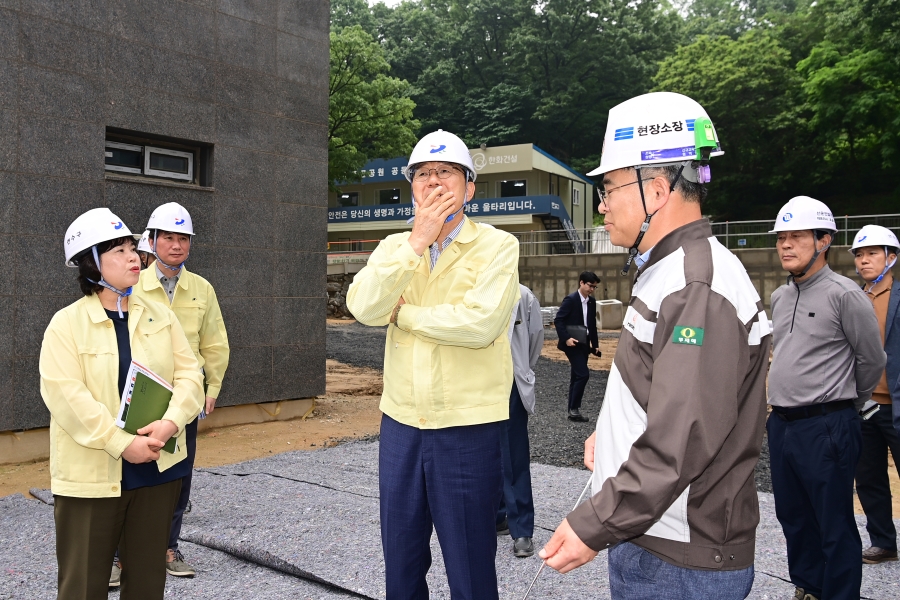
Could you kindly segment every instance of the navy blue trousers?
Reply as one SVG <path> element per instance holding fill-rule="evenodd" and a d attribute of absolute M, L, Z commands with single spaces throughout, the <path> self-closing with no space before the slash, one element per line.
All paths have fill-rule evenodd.
<path fill-rule="evenodd" d="M 899 475 L 900 473 L 900 439 L 894 427 L 890 405 L 884 405 L 868 420 L 861 421 L 862 437 L 862 448 L 859 462 L 856 468 L 856 484 L 857 494 L 867 519 L 867 528 L 872 546 L 889 550 L 897 550 L 897 538 L 896 531 L 892 518 L 892 499 L 888 471 L 888 451 L 892 455 Z"/>
<path fill-rule="evenodd" d="M 497 517 L 497 524 L 502 523 L 505 518 L 508 522 L 511 538 L 516 539 L 522 537 L 533 537 L 534 527 L 534 509 L 530 471 L 530 450 L 528 434 L 528 413 L 522 403 L 517 387 L 514 381 L 510 398 L 510 419 L 501 423 L 501 451 L 503 478 L 503 492 Z"/>
<path fill-rule="evenodd" d="M 422 430 L 401 424 L 384 414 L 381 425 L 379 460 L 380 510 L 382 542 L 385 561 L 387 600 L 429 600 L 426 576 L 432 562 L 430 540 L 433 529 L 437 532 L 453 600 L 497 600 L 498 591 L 495 561 L 497 545 L 495 518 L 502 488 L 500 437 L 501 422 L 432 430 Z"/>
<path fill-rule="evenodd" d="M 589 352 L 579 347 L 568 349 L 565 352 L 571 366 L 570 382 L 568 400 L 568 411 L 580 409 L 584 392 L 590 376 L 590 372 L 588 366 Z"/>
<path fill-rule="evenodd" d="M 853 480 L 861 445 L 860 419 L 852 407 L 825 415 L 785 422 L 776 412 L 768 416 L 767 427 L 776 515 L 782 527 L 786 540 L 791 583 L 822 600 L 859 598 L 862 576 L 861 541 L 854 516 L 853 495 Z"/>
<path fill-rule="evenodd" d="M 185 427 L 187 452 L 187 458 L 185 459 L 189 465 L 189 470 L 187 475 L 181 479 L 181 492 L 174 512 L 169 535 L 169 549 L 177 550 L 184 514 L 189 501 L 191 488 L 193 469 L 196 453 L 196 445 L 199 419 L 195 419 Z"/>

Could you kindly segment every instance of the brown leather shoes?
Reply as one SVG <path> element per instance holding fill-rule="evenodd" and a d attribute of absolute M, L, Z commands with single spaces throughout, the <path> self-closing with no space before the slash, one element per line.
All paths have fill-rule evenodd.
<path fill-rule="evenodd" d="M 896 550 L 888 550 L 872 546 L 862 552 L 862 562 L 866 564 L 878 564 L 883 562 L 894 561 L 898 561 L 898 554 Z"/>

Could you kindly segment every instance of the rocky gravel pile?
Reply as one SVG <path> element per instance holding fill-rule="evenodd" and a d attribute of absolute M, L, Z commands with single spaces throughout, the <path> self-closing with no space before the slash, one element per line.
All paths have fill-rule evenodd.
<path fill-rule="evenodd" d="M 580 467 L 583 463 L 583 447 L 585 439 L 592 433 L 600 408 L 608 375 L 607 371 L 592 371 L 585 393 L 581 412 L 590 419 L 587 423 L 573 423 L 566 418 L 567 399 L 570 371 L 569 364 L 541 357 L 535 369 L 536 377 L 536 413 L 529 421 L 529 433 L 532 462 L 561 467 Z M 326 354 L 328 358 L 352 365 L 382 370 L 386 327 L 367 327 L 358 323 L 344 324 L 328 324 L 327 330 Z M 758 491 L 771 492 L 771 479 L 768 467 L 768 448 L 764 439 L 760 463 L 757 467 L 756 477 Z M 545 339 L 556 340 L 556 334 L 552 328 L 546 328 Z"/>

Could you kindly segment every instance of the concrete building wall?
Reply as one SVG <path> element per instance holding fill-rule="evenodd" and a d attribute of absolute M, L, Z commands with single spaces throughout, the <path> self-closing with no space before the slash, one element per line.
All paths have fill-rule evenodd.
<path fill-rule="evenodd" d="M 66 2 L 62 0 L 0 0 L 0 255 L 5 273 L 0 286 L 0 432 L 46 426 L 50 420 L 39 393 L 38 359 L 43 333 L 53 313 L 79 297 L 74 270 L 64 267 L 62 238 L 72 219 L 90 208 L 108 206 L 134 231 L 142 231 L 153 208 L 170 200 L 184 204 L 193 215 L 197 236 L 187 267 L 208 279 L 217 290 L 233 350 L 219 405 L 225 406 L 313 396 L 324 392 L 325 334 L 328 67 L 329 0 L 179 0 Z M 104 169 L 104 140 L 109 127 L 213 145 L 212 178 L 207 188 L 110 176 Z"/>
<path fill-rule="evenodd" d="M 622 276 L 621 271 L 627 256 L 622 254 L 583 254 L 579 255 L 566 255 L 521 257 L 519 263 L 520 282 L 532 289 L 542 306 L 559 305 L 564 297 L 576 290 L 579 274 L 585 270 L 592 271 L 600 277 L 601 282 L 595 294 L 596 299 L 618 299 L 625 305 L 629 302 L 635 269 L 633 265 L 628 276 Z M 733 251 L 745 267 L 765 306 L 769 311 L 772 292 L 785 282 L 787 273 L 782 270 L 774 248 L 738 250 Z M 853 259 L 846 246 L 832 248 L 829 255 L 829 265 L 838 273 L 857 281 Z"/>

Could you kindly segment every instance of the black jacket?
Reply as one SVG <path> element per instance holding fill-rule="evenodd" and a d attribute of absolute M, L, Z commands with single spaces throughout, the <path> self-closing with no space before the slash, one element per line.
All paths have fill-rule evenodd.
<path fill-rule="evenodd" d="M 561 351 L 572 350 L 564 343 L 571 337 L 565 327 L 572 325 L 584 326 L 583 314 L 580 294 L 577 290 L 572 294 L 566 296 L 560 306 L 554 322 L 559 338 L 557 346 Z M 588 312 L 587 316 L 588 326 L 588 342 L 592 350 L 599 347 L 596 323 L 596 299 L 592 296 L 588 296 Z"/>

